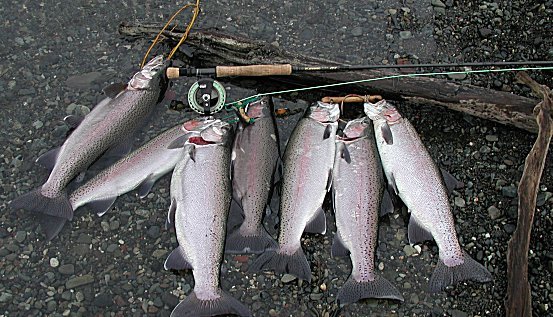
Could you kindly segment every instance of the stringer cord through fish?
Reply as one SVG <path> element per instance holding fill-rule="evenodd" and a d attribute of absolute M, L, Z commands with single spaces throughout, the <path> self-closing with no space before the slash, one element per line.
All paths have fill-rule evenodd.
<path fill-rule="evenodd" d="M 193 12 L 192 17 L 187 27 L 180 40 L 172 50 L 166 59 L 170 60 L 178 49 L 181 44 L 185 41 L 189 34 L 191 29 L 195 22 L 200 10 L 200 0 L 196 0 L 195 4 L 190 3 L 185 5 L 175 12 L 159 32 L 150 46 L 146 52 L 144 56 L 141 64 L 141 68 L 144 66 L 151 51 L 155 45 L 161 42 L 160 37 L 170 24 L 181 12 L 190 7 L 193 7 Z M 175 29 L 178 25 L 178 23 L 173 26 L 171 31 Z"/>

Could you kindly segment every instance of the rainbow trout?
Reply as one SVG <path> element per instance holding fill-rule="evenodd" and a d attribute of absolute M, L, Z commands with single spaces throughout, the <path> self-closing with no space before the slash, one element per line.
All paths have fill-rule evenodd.
<path fill-rule="evenodd" d="M 410 122 L 400 114 L 394 106 L 383 100 L 375 104 L 365 103 L 365 112 L 373 121 L 377 144 L 386 176 L 388 181 L 395 192 L 407 206 L 411 214 L 408 229 L 408 237 L 411 244 L 427 240 L 435 240 L 439 249 L 439 262 L 430 280 L 429 287 L 430 292 L 439 292 L 449 285 L 453 285 L 464 280 L 474 280 L 480 282 L 487 282 L 492 279 L 491 274 L 480 264 L 471 258 L 461 247 L 458 241 L 455 229 L 453 217 L 443 177 Z"/>
<path fill-rule="evenodd" d="M 272 100 L 268 97 L 261 98 L 261 100 L 248 104 L 247 115 L 255 120 L 252 124 L 239 123 L 234 142 L 232 154 L 233 176 L 232 184 L 234 201 L 231 207 L 229 218 L 244 218 L 239 227 L 233 229 L 227 237 L 225 250 L 229 253 L 261 253 L 266 249 L 273 249 L 277 247 L 276 241 L 271 237 L 263 226 L 262 219 L 272 192 L 273 178 L 279 157 L 279 148 L 276 125 L 274 120 Z"/>
<path fill-rule="evenodd" d="M 172 170 L 178 161 L 182 159 L 182 148 L 172 149 L 167 148 L 175 139 L 196 134 L 214 122 L 213 117 L 199 117 L 178 125 L 165 131 L 125 157 L 101 172 L 71 194 L 69 198 L 73 210 L 86 205 L 100 216 L 107 212 L 118 196 L 137 188 L 139 196 L 143 198 L 147 195 L 157 180 L 164 175 Z"/>
<path fill-rule="evenodd" d="M 333 174 L 333 202 L 337 229 L 332 248 L 332 256 L 344 256 L 349 253 L 352 264 L 352 273 L 337 295 L 337 301 L 341 304 L 352 303 L 364 298 L 381 298 L 394 299 L 403 301 L 401 294 L 389 281 L 375 272 L 375 250 L 378 234 L 378 218 L 381 207 L 384 190 L 384 182 L 381 164 L 374 138 L 372 124 L 367 117 L 350 121 L 345 127 L 343 137 L 338 137 Z"/>
<path fill-rule="evenodd" d="M 336 130 L 340 111 L 337 104 L 328 104 L 319 102 L 307 109 L 305 117 L 301 119 L 293 131 L 288 143 L 283 160 L 284 167 L 281 192 L 280 206 L 280 225 L 278 241 L 278 249 L 267 251 L 257 258 L 251 267 L 251 271 L 273 270 L 279 273 L 288 273 L 309 281 L 311 277 L 311 270 L 301 246 L 301 237 L 304 232 L 319 233 L 324 234 L 326 230 L 326 223 L 324 211 L 321 207 L 325 196 L 331 185 L 333 160 L 334 162 Z"/>
<path fill-rule="evenodd" d="M 162 56 L 158 56 L 145 65 L 126 85 L 113 85 L 105 92 L 113 98 L 104 100 L 85 117 L 57 151 L 49 152 L 47 157 L 38 158 L 46 164 L 54 166 L 48 179 L 42 186 L 13 200 L 11 206 L 15 209 L 24 209 L 37 213 L 69 219 L 73 218 L 73 210 L 66 191 L 67 184 L 105 152 L 131 137 L 137 128 L 149 118 L 157 103 L 161 101 L 167 88 L 167 80 L 165 76 L 165 70 L 167 66 Z"/>
<path fill-rule="evenodd" d="M 211 316 L 227 314 L 234 314 L 242 316 L 251 316 L 249 310 L 229 294 L 221 289 L 219 280 L 220 272 L 220 265 L 223 256 L 226 224 L 232 193 L 231 188 L 230 171 L 232 132 L 228 123 L 217 120 L 212 125 L 202 131 L 199 136 L 190 137 L 184 144 L 177 139 L 178 144 L 173 143 L 170 147 L 184 146 L 184 158 L 177 163 L 172 175 L 170 192 L 172 201 L 169 214 L 169 221 L 174 224 L 179 245 L 167 258 L 164 268 L 177 270 L 192 269 L 195 283 L 193 292 L 175 307 L 170 316 Z"/>

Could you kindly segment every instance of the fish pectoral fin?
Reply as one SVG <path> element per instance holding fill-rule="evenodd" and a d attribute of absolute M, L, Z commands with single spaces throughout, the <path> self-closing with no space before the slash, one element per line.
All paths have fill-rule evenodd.
<path fill-rule="evenodd" d="M 320 206 L 315 213 L 314 217 L 309 221 L 304 230 L 304 232 L 309 233 L 314 233 L 325 234 L 326 230 L 326 219 L 324 211 Z"/>
<path fill-rule="evenodd" d="M 433 237 L 431 233 L 421 225 L 420 221 L 416 218 L 415 214 L 411 210 L 410 214 L 410 218 L 408 226 L 408 238 L 410 244 L 415 244 L 424 241 L 429 240 L 433 240 Z"/>
<path fill-rule="evenodd" d="M 141 199 L 145 198 L 149 193 L 151 190 L 157 179 L 153 174 L 151 174 L 139 185 L 138 190 L 138 194 Z"/>
<path fill-rule="evenodd" d="M 176 209 L 177 207 L 177 203 L 175 199 L 171 198 L 171 201 L 169 209 L 168 208 L 168 213 L 166 221 L 166 229 L 168 229 L 172 227 L 174 227 L 174 222 Z"/>
<path fill-rule="evenodd" d="M 334 236 L 331 251 L 331 256 L 334 257 L 343 257 L 348 256 L 350 252 L 349 251 L 345 246 L 340 236 L 340 234 L 338 230 Z"/>
<path fill-rule="evenodd" d="M 328 173 L 327 180 L 326 189 L 327 193 L 332 188 L 333 178 L 333 169 L 330 169 Z"/>
<path fill-rule="evenodd" d="M 60 147 L 53 149 L 46 152 L 40 156 L 36 159 L 36 162 L 44 167 L 50 171 L 53 169 L 57 160 L 58 155 L 60 151 L 61 147 Z"/>
<path fill-rule="evenodd" d="M 93 201 L 88 203 L 87 206 L 100 217 L 104 215 L 111 207 L 115 201 L 117 197 L 118 196 L 113 196 L 115 197 L 109 197 L 104 199 L 98 200 Z"/>
<path fill-rule="evenodd" d="M 120 93 L 126 89 L 127 88 L 127 84 L 125 83 L 115 83 L 107 86 L 103 89 L 104 94 L 108 97 L 113 99 L 114 98 Z"/>
<path fill-rule="evenodd" d="M 173 269 L 174 270 L 180 270 L 193 269 L 191 264 L 186 255 L 183 248 L 179 246 L 173 250 L 167 258 L 164 264 L 164 268 L 167 270 Z"/>
<path fill-rule="evenodd" d="M 323 140 L 329 139 L 328 138 L 331 136 L 332 132 L 332 125 L 328 124 L 327 123 L 325 130 L 324 129 Z"/>
<path fill-rule="evenodd" d="M 454 189 L 461 188 L 465 185 L 464 184 L 456 179 L 454 176 L 445 170 L 441 168 L 440 169 L 441 173 L 445 184 L 449 195 L 451 195 Z"/>
<path fill-rule="evenodd" d="M 383 216 L 389 213 L 393 213 L 395 210 L 394 204 L 392 199 L 388 190 L 384 190 L 383 192 L 381 204 L 380 209 L 380 216 Z"/>
<path fill-rule="evenodd" d="M 385 124 L 381 126 L 382 137 L 388 145 L 392 145 L 393 143 L 393 136 L 389 125 L 387 124 L 389 123 L 385 123 Z"/>
<path fill-rule="evenodd" d="M 351 163 L 351 158 L 350 153 L 347 147 L 344 143 L 341 142 L 342 145 L 340 149 L 340 157 L 343 159 L 349 164 Z"/>
<path fill-rule="evenodd" d="M 171 142 L 167 147 L 169 149 L 174 149 L 181 148 L 185 146 L 185 142 L 188 140 L 189 136 L 187 135 L 184 135 L 180 136 Z"/>
<path fill-rule="evenodd" d="M 83 117 L 72 115 L 67 115 L 63 120 L 67 126 L 74 129 L 77 128 L 84 119 Z"/>

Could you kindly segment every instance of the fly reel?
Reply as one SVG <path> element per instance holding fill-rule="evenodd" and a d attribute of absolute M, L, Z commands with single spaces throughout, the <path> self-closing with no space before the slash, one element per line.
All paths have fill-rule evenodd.
<path fill-rule="evenodd" d="M 208 115 L 216 113 L 222 110 L 224 107 L 226 99 L 226 92 L 224 86 L 217 81 L 210 78 L 204 78 L 194 83 L 189 89 L 187 98 L 189 106 L 195 111 L 204 115 Z"/>

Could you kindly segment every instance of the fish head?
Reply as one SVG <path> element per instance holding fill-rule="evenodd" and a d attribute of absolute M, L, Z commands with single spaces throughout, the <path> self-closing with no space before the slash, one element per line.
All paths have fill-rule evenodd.
<path fill-rule="evenodd" d="M 216 119 L 200 131 L 199 135 L 190 137 L 187 142 L 188 143 L 198 145 L 227 145 L 232 138 L 232 128 L 230 124 L 226 122 Z"/>
<path fill-rule="evenodd" d="M 203 130 L 208 127 L 216 121 L 215 117 L 209 116 L 202 116 L 190 120 L 183 123 L 182 126 L 182 131 L 186 133 L 196 133 L 198 134 Z"/>
<path fill-rule="evenodd" d="M 306 112 L 306 116 L 316 121 L 323 123 L 327 123 L 336 122 L 339 118 L 340 114 L 339 105 L 334 103 L 326 103 L 318 101 L 317 103 L 309 107 Z"/>
<path fill-rule="evenodd" d="M 139 72 L 135 73 L 129 82 L 128 86 L 130 90 L 161 89 L 162 95 L 164 94 L 166 89 L 167 89 L 168 83 L 165 73 L 166 70 L 169 65 L 169 62 L 163 58 L 163 55 L 159 55 L 154 58 L 147 63 Z"/>
<path fill-rule="evenodd" d="M 376 121 L 385 121 L 389 124 L 395 123 L 399 121 L 402 117 L 401 115 L 393 105 L 389 103 L 385 100 L 382 100 L 376 103 L 371 103 L 369 102 L 364 104 L 364 112 L 371 120 Z"/>
<path fill-rule="evenodd" d="M 371 129 L 373 127 L 367 117 L 361 118 L 349 121 L 346 126 L 343 130 L 344 138 L 349 139 L 354 139 L 366 136 L 367 134 L 367 129 Z"/>
<path fill-rule="evenodd" d="M 273 108 L 272 103 L 270 97 L 266 96 L 265 96 L 258 100 L 250 103 L 247 107 L 247 113 L 248 117 L 255 119 L 260 118 L 264 118 L 271 117 L 272 115 L 272 110 Z"/>

